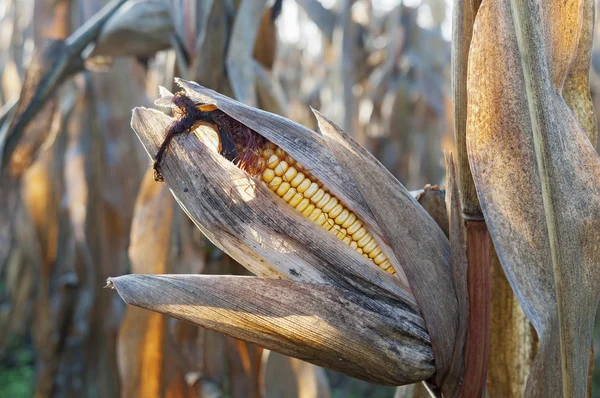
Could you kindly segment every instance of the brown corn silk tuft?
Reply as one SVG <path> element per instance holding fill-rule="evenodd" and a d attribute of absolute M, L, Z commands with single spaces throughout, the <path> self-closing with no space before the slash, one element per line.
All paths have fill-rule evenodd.
<path fill-rule="evenodd" d="M 290 205 L 317 224 L 335 235 L 342 241 L 384 270 L 392 274 L 396 272 L 376 241 L 360 219 L 352 212 L 313 175 L 304 167 L 282 149 L 253 130 L 217 109 L 210 113 L 219 128 L 219 136 L 222 144 L 224 134 L 235 145 L 236 155 L 232 160 L 241 169 L 263 181 L 269 188 Z"/>

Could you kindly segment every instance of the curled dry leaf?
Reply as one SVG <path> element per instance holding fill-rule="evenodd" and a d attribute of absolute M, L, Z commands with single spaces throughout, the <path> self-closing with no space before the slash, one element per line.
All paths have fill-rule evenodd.
<path fill-rule="evenodd" d="M 427 324 L 436 357 L 436 382 L 442 384 L 451 361 L 455 338 L 457 305 L 449 265 L 449 246 L 446 236 L 426 212 L 396 179 L 364 149 L 319 115 L 321 131 L 327 130 L 326 138 L 298 124 L 279 116 L 252 108 L 188 81 L 178 80 L 188 98 L 197 103 L 195 112 L 206 121 L 192 124 L 196 134 L 182 134 L 174 137 L 157 167 L 178 202 L 202 232 L 217 245 L 256 275 L 269 278 L 290 279 L 299 283 L 267 282 L 248 279 L 234 279 L 238 285 L 261 283 L 292 294 L 299 289 L 298 303 L 303 303 L 304 296 L 322 291 L 368 302 L 369 310 L 397 322 L 395 339 L 402 341 Z M 354 238 L 354 232 L 348 233 L 313 221 L 282 199 L 277 186 L 267 182 L 265 168 L 256 173 L 252 165 L 260 165 L 257 153 L 277 152 L 283 168 L 303 171 L 323 195 L 328 195 L 359 220 L 371 243 L 386 260 L 380 265 L 367 249 L 368 245 L 352 246 L 350 237 Z M 426 363 L 420 359 L 413 365 L 414 374 L 402 373 L 410 369 L 398 364 L 402 371 L 391 379 L 387 376 L 365 375 L 363 370 L 357 371 L 359 354 L 351 365 L 330 363 L 331 350 L 324 350 L 321 358 L 315 357 L 314 345 L 297 346 L 294 356 L 342 370 L 348 374 L 385 384 L 404 383 L 432 373 L 433 369 L 416 369 Z M 174 119 L 151 109 L 138 108 L 134 111 L 132 126 L 151 158 L 155 157 Z M 155 103 L 172 107 L 185 117 L 188 111 L 179 107 L 183 94 L 174 95 L 161 88 L 162 97 Z M 272 348 L 273 343 L 263 338 L 248 339 L 243 324 L 227 329 L 229 334 Z M 363 338 L 361 329 L 349 325 L 337 329 L 341 339 Z M 406 359 L 430 349 L 428 336 L 423 346 L 406 347 Z M 330 215 L 334 210 L 316 207 L 321 200 L 306 196 L 314 202 L 314 213 Z M 252 305 L 262 308 L 267 305 L 254 296 Z M 282 324 L 271 326 L 271 333 L 280 334 Z M 135 289 L 135 300 L 143 300 L 143 290 Z M 382 337 L 374 322 L 370 331 Z M 287 348 L 278 345 L 273 349 L 286 353 Z M 232 144 L 236 155 L 227 159 Z M 165 307 L 152 305 L 152 309 L 163 312 Z M 245 158 L 249 147 L 254 157 Z M 342 319 L 350 312 L 340 309 Z M 319 324 L 319 315 L 310 322 Z M 334 324 L 345 320 L 331 319 Z M 353 156 L 346 160 L 347 151 Z M 253 139 L 257 147 L 250 146 Z"/>
<path fill-rule="evenodd" d="M 171 16 L 169 9 L 169 2 L 164 0 L 139 0 L 135 1 L 129 1 L 111 16 L 104 25 L 89 57 L 108 56 L 147 56 L 170 47 L 169 39 L 173 33 L 173 28 Z"/>
<path fill-rule="evenodd" d="M 592 1 L 518 3 L 511 12 L 511 1 L 483 2 L 477 15 L 470 54 L 468 84 L 469 92 L 467 138 L 470 164 L 483 211 L 499 257 L 508 279 L 540 339 L 540 347 L 531 371 L 525 396 L 562 396 L 563 386 L 566 396 L 585 397 L 591 336 L 598 300 L 600 275 L 598 271 L 600 211 L 600 161 L 582 126 L 588 126 L 584 119 L 578 120 L 561 95 L 569 72 L 573 74 L 583 60 L 575 54 L 590 46 L 591 35 L 578 33 L 588 28 L 593 12 L 583 12 L 594 6 Z M 578 89 L 582 98 L 587 87 L 581 85 Z M 513 18 L 519 28 L 516 33 Z"/>
<path fill-rule="evenodd" d="M 114 288 L 128 304 L 150 309 L 260 345 L 272 350 L 372 382 L 389 385 L 405 384 L 429 378 L 434 371 L 433 360 L 426 331 L 400 315 L 393 305 L 385 304 L 386 310 L 372 308 L 372 299 L 346 290 L 322 284 L 311 284 L 251 277 L 195 275 L 129 275 L 108 279 L 108 286 Z"/>

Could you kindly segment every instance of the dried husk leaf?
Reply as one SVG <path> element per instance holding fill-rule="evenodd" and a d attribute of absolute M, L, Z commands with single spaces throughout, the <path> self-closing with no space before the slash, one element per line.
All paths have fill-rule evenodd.
<path fill-rule="evenodd" d="M 540 349 L 533 365 L 525 396 L 560 396 L 563 389 L 561 373 L 567 382 L 565 394 L 569 396 L 584 396 L 587 383 L 589 350 L 598 297 L 598 235 L 600 208 L 600 161 L 584 131 L 560 94 L 578 46 L 589 45 L 576 42 L 581 28 L 583 17 L 583 2 L 552 2 L 519 4 L 524 7 L 534 7 L 521 14 L 511 11 L 509 0 L 494 2 L 484 2 L 477 15 L 469 63 L 469 111 L 467 137 L 470 163 L 483 211 L 499 257 L 508 279 L 540 338 Z M 525 18 L 523 41 L 518 43 L 512 18 Z M 537 149 L 545 170 L 540 178 L 536 156 Z M 541 146 L 535 147 L 534 133 L 542 135 Z M 567 359 L 561 370 L 561 345 Z M 520 58 L 528 59 L 525 70 Z M 561 306 L 557 301 L 557 290 Z"/>
<path fill-rule="evenodd" d="M 376 312 L 373 306 L 373 299 L 331 286 L 251 277 L 195 275 L 129 275 L 108 279 L 108 285 L 115 288 L 128 304 L 156 311 L 263 346 L 269 349 L 339 371 L 357 378 L 384 385 L 400 385 L 426 379 L 432 375 L 434 368 L 427 333 L 418 325 L 409 321 L 398 309 L 383 302 Z"/>
<path fill-rule="evenodd" d="M 192 135 L 177 137 L 173 140 L 161 166 L 161 172 L 179 204 L 204 234 L 214 243 L 256 275 L 272 278 L 289 278 L 297 281 L 326 283 L 351 289 L 357 289 L 371 295 L 386 296 L 414 312 L 415 322 L 420 322 L 417 308 L 411 293 L 398 278 L 380 269 L 334 236 L 297 212 L 269 190 L 265 184 L 254 179 Z M 157 111 L 137 107 L 133 113 L 132 125 L 150 156 L 156 153 L 163 139 L 164 132 L 173 119 Z"/>
<path fill-rule="evenodd" d="M 102 56 L 147 56 L 170 47 L 169 37 L 173 34 L 173 28 L 171 16 L 169 9 L 169 2 L 164 0 L 136 0 L 127 2 L 112 15 L 103 26 L 102 30 L 89 57 Z"/>
<path fill-rule="evenodd" d="M 338 127 L 318 112 L 313 110 L 318 120 L 319 128 L 334 155 L 352 175 L 352 179 L 365 199 L 383 231 L 391 242 L 391 246 L 407 277 L 430 334 L 436 362 L 436 383 L 441 386 L 450 366 L 456 335 L 458 316 L 458 310 L 449 261 L 450 257 L 449 241 L 435 222 L 402 185 L 367 151 Z"/>

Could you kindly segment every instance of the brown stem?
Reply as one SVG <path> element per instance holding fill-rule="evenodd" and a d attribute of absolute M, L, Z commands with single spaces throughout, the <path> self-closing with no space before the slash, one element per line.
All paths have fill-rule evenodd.
<path fill-rule="evenodd" d="M 469 304 L 470 311 L 466 354 L 466 362 L 462 394 L 463 397 L 479 397 L 483 395 L 486 380 L 489 344 L 490 324 L 490 285 L 489 281 L 490 265 L 489 257 L 490 249 L 490 242 L 488 230 L 484 221 L 466 221 L 467 242 L 468 278 Z"/>

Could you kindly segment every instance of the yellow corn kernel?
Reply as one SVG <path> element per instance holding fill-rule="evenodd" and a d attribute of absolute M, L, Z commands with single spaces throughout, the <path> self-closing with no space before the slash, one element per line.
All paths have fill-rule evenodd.
<path fill-rule="evenodd" d="M 274 177 L 272 181 L 269 184 L 269 188 L 274 191 L 278 190 L 277 189 L 281 184 L 283 182 L 281 177 Z"/>
<path fill-rule="evenodd" d="M 388 261 L 387 260 L 385 256 L 382 251 L 382 253 L 381 253 L 372 260 L 378 265 L 381 265 L 384 261 Z"/>
<path fill-rule="evenodd" d="M 303 213 L 310 203 L 309 199 L 303 198 L 300 202 L 296 207 L 297 210 Z"/>
<path fill-rule="evenodd" d="M 324 228 L 329 231 L 330 230 L 336 225 L 332 219 L 328 218 L 327 218 L 325 223 L 323 225 Z"/>
<path fill-rule="evenodd" d="M 362 227 L 362 223 L 358 220 L 356 220 L 353 224 L 348 227 L 347 230 L 349 235 L 353 235 Z M 343 224 L 342 226 L 344 226 Z"/>
<path fill-rule="evenodd" d="M 326 213 L 321 212 L 321 213 L 317 219 L 315 220 L 316 224 L 320 226 L 324 226 L 325 225 L 327 220 L 327 216 Z"/>
<path fill-rule="evenodd" d="M 335 218 L 335 216 L 329 213 L 333 210 L 334 207 L 338 205 L 338 201 L 336 197 L 331 196 L 329 200 L 323 207 L 323 211 L 329 214 L 329 217 Z"/>
<path fill-rule="evenodd" d="M 283 177 L 284 181 L 287 181 L 291 183 L 295 178 L 297 174 L 297 172 L 295 168 L 293 167 L 289 167 L 285 173 Z M 296 187 L 298 185 L 297 183 Z"/>
<path fill-rule="evenodd" d="M 294 187 L 289 190 L 292 191 L 292 189 L 294 189 L 294 193 L 295 192 L 293 196 L 288 202 L 291 206 L 295 207 L 302 201 L 303 197 L 303 195 L 297 192 L 296 193 Z"/>
<path fill-rule="evenodd" d="M 263 171 L 262 177 L 264 182 L 269 183 L 272 181 L 275 176 L 274 170 L 267 168 Z"/>
<path fill-rule="evenodd" d="M 308 216 L 312 221 L 316 221 L 317 219 L 322 213 L 321 209 L 315 207 L 315 208 L 312 213 Z"/>
<path fill-rule="evenodd" d="M 339 204 L 335 205 L 332 210 L 328 212 L 329 217 L 334 218 L 336 223 L 338 224 L 342 224 L 337 222 L 337 217 L 339 217 L 344 210 L 343 206 L 342 205 L 338 203 Z"/>
<path fill-rule="evenodd" d="M 378 247 L 376 240 L 370 235 L 372 239 L 365 245 L 364 244 L 363 251 L 366 253 L 370 254 L 374 249 Z"/>
<path fill-rule="evenodd" d="M 289 188 L 285 194 L 282 197 L 283 200 L 289 203 L 289 202 L 296 194 L 296 190 L 293 188 Z M 284 183 L 289 185 L 290 184 L 284 181 Z M 283 186 L 283 183 L 282 184 Z"/>
<path fill-rule="evenodd" d="M 290 188 L 290 184 L 286 182 L 282 182 L 277 189 L 276 193 L 277 193 L 278 196 L 282 196 L 287 193 L 287 192 Z M 276 177 L 279 178 L 281 177 Z"/>
<path fill-rule="evenodd" d="M 350 247 L 356 250 L 357 248 L 358 250 L 358 246 L 356 241 L 351 241 L 350 243 Z"/>
<path fill-rule="evenodd" d="M 364 235 L 365 237 L 366 231 L 362 225 L 360 229 L 359 227 L 359 230 L 352 234 L 353 241 L 354 240 L 358 241 L 357 242 L 361 240 Z M 359 247 L 361 247 L 360 243 L 358 243 L 359 245 Z"/>
<path fill-rule="evenodd" d="M 297 191 L 304 194 L 308 189 L 309 188 L 311 187 L 312 183 L 308 178 L 305 178 L 297 187 Z"/>
<path fill-rule="evenodd" d="M 313 182 L 311 182 L 309 187 L 305 191 L 303 194 L 304 194 L 305 198 L 311 199 L 311 198 L 317 191 L 319 189 L 317 184 Z"/>
<path fill-rule="evenodd" d="M 275 150 L 275 154 L 282 159 L 286 157 L 286 155 L 287 155 L 285 151 L 279 147 L 278 146 Z"/>
<path fill-rule="evenodd" d="M 335 219 L 336 224 L 342 225 L 346 220 L 349 216 L 350 213 L 349 212 L 347 209 L 343 209 L 342 211 Z"/>
<path fill-rule="evenodd" d="M 357 216 L 352 213 L 350 213 L 347 219 L 342 223 L 342 227 L 348 229 L 357 221 L 356 217 Z M 359 223 L 360 225 L 360 220 Z"/>
<path fill-rule="evenodd" d="M 291 178 L 290 184 L 295 188 L 299 186 L 305 179 L 305 177 L 303 173 L 297 172 L 293 178 L 292 180 Z M 294 168 L 292 168 L 288 169 L 288 173 L 289 171 Z M 297 171 L 295 168 L 294 171 Z"/>
<path fill-rule="evenodd" d="M 312 203 L 315 203 L 318 207 L 318 203 L 320 200 L 325 194 L 325 193 L 322 188 L 318 188 L 318 189 L 310 198 Z"/>
<path fill-rule="evenodd" d="M 385 260 L 381 265 L 380 263 L 380 268 L 381 268 L 389 273 L 394 274 L 396 274 L 392 266 L 391 268 L 391 263 L 387 260 Z"/>
<path fill-rule="evenodd" d="M 373 239 L 371 234 L 367 232 L 363 237 L 358 240 L 358 246 L 363 248 L 363 250 L 365 250 L 364 247 Z"/>
<path fill-rule="evenodd" d="M 372 260 L 373 259 L 378 256 L 381 252 L 381 248 L 377 246 L 370 252 L 369 251 L 369 256 Z M 374 239 L 373 241 L 375 241 Z"/>
<path fill-rule="evenodd" d="M 305 209 L 302 213 L 303 215 L 307 217 L 310 216 L 315 209 L 315 208 L 314 204 L 310 203 Z"/>
<path fill-rule="evenodd" d="M 331 197 L 329 193 L 325 193 L 321 199 L 317 202 L 317 207 L 321 208 L 325 213 L 325 206 L 329 201 L 331 198 Z"/>
<path fill-rule="evenodd" d="M 289 166 L 288 165 L 286 161 L 280 161 L 278 165 L 275 167 L 274 171 L 277 176 L 283 176 L 283 174 L 287 171 Z"/>
<path fill-rule="evenodd" d="M 267 161 L 267 167 L 273 169 L 279 164 L 280 160 L 276 155 L 272 155 Z"/>

